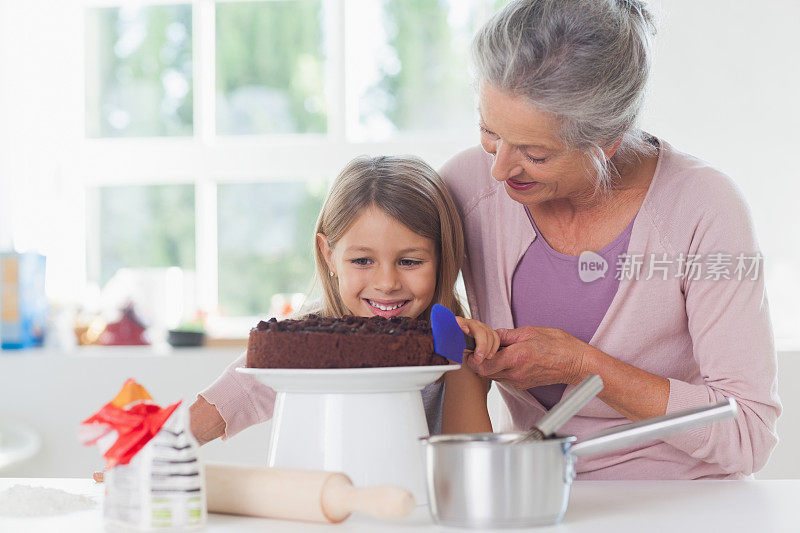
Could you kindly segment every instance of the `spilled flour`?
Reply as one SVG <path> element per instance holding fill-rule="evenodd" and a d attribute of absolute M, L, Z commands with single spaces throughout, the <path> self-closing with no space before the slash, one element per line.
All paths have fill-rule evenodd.
<path fill-rule="evenodd" d="M 15 485 L 0 493 L 0 516 L 7 517 L 39 517 L 59 515 L 91 509 L 96 505 L 95 501 L 88 497 L 82 495 L 74 494 L 58 489 L 42 487 L 35 487 L 24 485 Z"/>

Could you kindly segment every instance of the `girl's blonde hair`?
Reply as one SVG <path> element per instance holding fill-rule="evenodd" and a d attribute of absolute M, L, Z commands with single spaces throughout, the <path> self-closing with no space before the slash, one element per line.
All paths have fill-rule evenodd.
<path fill-rule="evenodd" d="M 371 157 L 363 156 L 353 160 L 340 172 L 327 195 L 316 224 L 315 234 L 323 233 L 332 249 L 364 209 L 375 206 L 417 234 L 433 240 L 436 246 L 438 262 L 436 286 L 432 302 L 419 318 L 428 320 L 431 306 L 436 303 L 446 306 L 457 315 L 463 316 L 463 310 L 454 289 L 464 254 L 464 241 L 461 221 L 454 203 L 444 183 L 436 172 L 421 159 L 411 156 L 387 156 Z M 322 308 L 314 311 L 321 315 L 338 317 L 350 314 L 339 293 L 337 281 L 328 275 L 328 266 L 316 240 L 314 244 L 317 280 L 323 288 Z"/>

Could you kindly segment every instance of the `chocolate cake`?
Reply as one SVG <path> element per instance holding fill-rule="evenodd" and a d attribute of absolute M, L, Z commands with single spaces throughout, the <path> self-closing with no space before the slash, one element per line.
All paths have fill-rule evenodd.
<path fill-rule="evenodd" d="M 438 365 L 448 364 L 446 359 L 434 353 L 433 339 L 430 325 L 425 321 L 404 317 L 365 317 L 347 316 L 340 318 L 327 318 L 312 316 L 301 320 L 261 321 L 250 333 L 247 354 L 247 368 L 351 368 Z"/>

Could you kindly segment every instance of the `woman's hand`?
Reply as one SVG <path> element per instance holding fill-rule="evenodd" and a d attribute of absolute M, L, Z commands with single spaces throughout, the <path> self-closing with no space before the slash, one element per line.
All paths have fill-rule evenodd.
<path fill-rule="evenodd" d="M 497 329 L 496 333 L 502 348 L 491 358 L 481 359 L 477 357 L 467 359 L 467 365 L 480 376 L 494 380 L 501 381 L 520 389 L 527 389 L 537 386 L 559 383 L 576 384 L 581 381 L 584 355 L 592 347 L 560 329 L 543 327 L 526 326 L 515 329 Z"/>
<path fill-rule="evenodd" d="M 557 328 L 526 326 L 521 328 L 497 330 L 502 348 L 490 359 L 479 361 L 471 357 L 464 362 L 480 376 L 508 384 L 518 389 L 525 390 L 533 387 L 558 383 L 577 385 L 582 379 L 591 374 L 600 375 L 605 385 L 598 398 L 624 416 L 633 421 L 663 415 L 666 411 L 670 390 L 669 380 L 623 362 Z"/>
<path fill-rule="evenodd" d="M 474 338 L 476 344 L 473 357 L 477 362 L 481 362 L 485 359 L 491 359 L 499 349 L 501 343 L 501 339 L 497 332 L 485 324 L 477 320 L 460 317 L 456 317 L 456 320 L 463 331 Z"/>

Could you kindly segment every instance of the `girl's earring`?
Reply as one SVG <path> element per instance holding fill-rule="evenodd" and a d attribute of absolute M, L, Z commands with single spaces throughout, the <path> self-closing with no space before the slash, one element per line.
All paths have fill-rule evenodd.
<path fill-rule="evenodd" d="M 330 277 L 334 277 L 334 275 L 335 275 L 333 271 L 330 271 L 329 273 Z"/>

